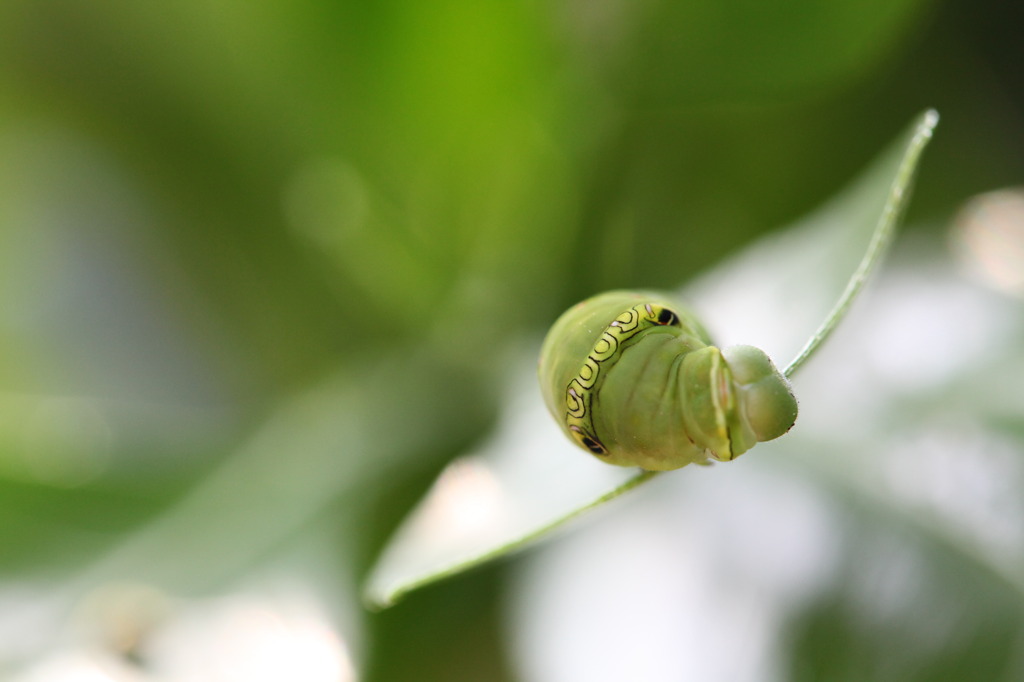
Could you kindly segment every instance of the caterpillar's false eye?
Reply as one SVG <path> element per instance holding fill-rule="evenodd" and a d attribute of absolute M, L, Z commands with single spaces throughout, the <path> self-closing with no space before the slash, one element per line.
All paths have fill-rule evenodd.
<path fill-rule="evenodd" d="M 603 445 L 595 438 L 585 433 L 577 426 L 570 426 L 569 429 L 574 439 L 585 448 L 594 454 L 602 457 L 607 455 L 607 451 Z"/>
<path fill-rule="evenodd" d="M 654 470 L 673 469 L 710 458 L 726 461 L 737 457 L 758 442 L 774 439 L 791 429 L 797 415 L 797 405 L 788 383 L 763 352 L 747 345 L 720 351 L 691 312 L 663 296 L 649 292 L 614 291 L 591 298 L 565 312 L 551 329 L 543 345 L 540 366 L 542 389 L 549 409 L 573 441 L 605 462 Z"/>
<path fill-rule="evenodd" d="M 671 310 L 667 308 L 663 308 L 658 315 L 657 321 L 659 325 L 666 326 L 678 326 L 679 322 L 678 316 Z"/>

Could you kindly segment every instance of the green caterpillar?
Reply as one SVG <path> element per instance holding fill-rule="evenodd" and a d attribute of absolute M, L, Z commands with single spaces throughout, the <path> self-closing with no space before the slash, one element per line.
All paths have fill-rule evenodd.
<path fill-rule="evenodd" d="M 711 344 L 710 337 L 691 312 L 654 292 L 613 291 L 590 298 L 565 312 L 554 324 L 543 345 L 538 369 L 546 404 L 572 441 L 607 463 L 653 470 L 671 470 L 693 463 L 732 460 L 758 443 L 784 435 L 795 423 L 798 405 L 788 383 L 763 351 L 747 345 L 721 350 Z"/>

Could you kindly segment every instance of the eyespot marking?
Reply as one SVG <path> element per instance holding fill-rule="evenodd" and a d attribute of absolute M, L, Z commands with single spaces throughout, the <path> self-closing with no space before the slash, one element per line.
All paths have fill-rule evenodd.
<path fill-rule="evenodd" d="M 587 434 L 576 425 L 570 425 L 569 427 L 577 441 L 595 455 L 602 456 L 607 456 L 607 449 L 595 438 Z"/>
<path fill-rule="evenodd" d="M 668 326 L 679 326 L 679 319 L 675 312 L 667 308 L 663 308 L 658 312 L 657 322 L 659 325 Z"/>

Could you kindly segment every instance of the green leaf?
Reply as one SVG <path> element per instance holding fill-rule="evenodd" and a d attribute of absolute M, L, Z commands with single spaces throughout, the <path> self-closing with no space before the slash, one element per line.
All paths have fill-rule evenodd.
<path fill-rule="evenodd" d="M 653 473 L 618 469 L 581 455 L 563 438 L 541 404 L 534 379 L 534 358 L 524 361 L 512 378 L 504 421 L 490 441 L 477 452 L 450 465 L 396 533 L 369 576 L 363 596 L 370 607 L 389 607 L 406 593 L 517 550 L 584 513 L 655 477 Z M 762 326 L 740 341 L 755 341 L 773 356 L 796 355 L 786 371 L 789 376 L 804 364 L 833 332 L 888 249 L 901 212 L 906 203 L 914 170 L 939 118 L 934 111 L 927 111 L 916 120 L 908 134 L 877 160 L 850 188 L 793 229 L 756 244 L 683 292 L 701 310 L 707 303 L 750 295 L 761 297 Z"/>

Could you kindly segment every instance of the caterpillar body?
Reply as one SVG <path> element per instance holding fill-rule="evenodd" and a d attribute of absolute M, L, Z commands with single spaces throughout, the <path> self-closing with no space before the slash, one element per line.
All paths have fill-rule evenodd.
<path fill-rule="evenodd" d="M 650 470 L 668 470 L 709 460 L 730 461 L 758 443 L 780 437 L 795 424 L 798 406 L 789 384 L 764 352 L 748 345 L 719 350 L 692 312 L 664 295 L 654 292 L 613 291 L 590 298 L 565 312 L 552 327 L 543 344 L 538 370 L 546 405 L 571 440 L 604 462 L 622 466 L 635 466 Z"/>

